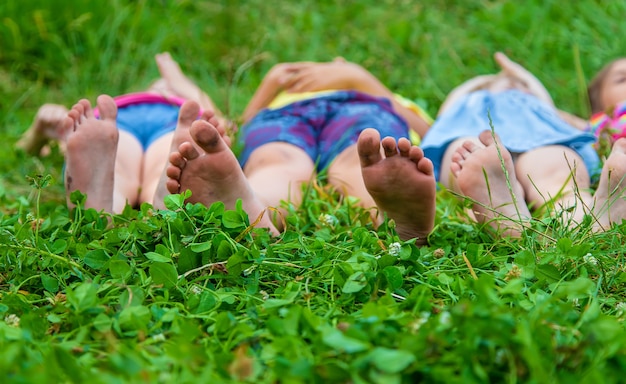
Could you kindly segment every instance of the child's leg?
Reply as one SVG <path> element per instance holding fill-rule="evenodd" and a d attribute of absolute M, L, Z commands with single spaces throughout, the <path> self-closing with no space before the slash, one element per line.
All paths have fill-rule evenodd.
<path fill-rule="evenodd" d="M 185 190 L 191 190 L 192 195 L 189 201 L 202 203 L 208 206 L 217 201 L 222 201 L 228 209 L 234 209 L 237 200 L 242 199 L 243 208 L 249 215 L 252 222 L 263 213 L 259 226 L 269 228 L 274 234 L 278 233 L 266 212 L 267 205 L 259 200 L 246 178 L 234 154 L 223 139 L 219 131 L 210 123 L 204 120 L 199 120 L 192 123 L 190 134 L 194 143 L 186 142 L 180 145 L 178 152 L 173 152 L 170 156 L 170 164 L 166 171 L 169 178 L 167 182 L 167 188 L 170 193 L 179 193 Z M 264 181 L 269 184 L 274 183 L 273 177 Z"/>
<path fill-rule="evenodd" d="M 117 153 L 115 159 L 115 179 L 113 195 L 113 208 L 112 212 L 119 213 L 123 211 L 126 205 L 136 206 L 139 202 L 139 195 L 141 188 L 141 172 L 143 164 L 143 147 L 136 137 L 125 131 L 119 130 L 119 138 L 117 148 Z"/>
<path fill-rule="evenodd" d="M 15 146 L 32 155 L 39 155 L 46 144 L 51 140 L 59 140 L 63 139 L 63 123 L 68 113 L 67 107 L 57 104 L 45 104 L 40 107 L 32 124 L 26 132 L 22 136 Z"/>
<path fill-rule="evenodd" d="M 146 202 L 153 204 L 158 209 L 164 209 L 163 199 L 169 193 L 165 186 L 165 179 L 163 179 L 168 162 L 168 157 L 172 150 L 176 148 L 173 144 L 174 131 L 162 136 L 156 140 L 146 149 L 143 159 L 143 165 L 141 171 L 141 185 L 139 195 L 139 204 Z M 187 125 L 190 127 L 195 118 Z M 178 145 L 185 141 L 191 140 L 189 139 L 181 141 Z"/>
<path fill-rule="evenodd" d="M 376 209 L 376 203 L 368 191 L 360 171 L 361 163 L 356 142 L 341 152 L 330 165 L 327 172 L 328 183 L 338 190 L 342 195 L 355 197 L 359 199 L 359 204 L 363 207 L 368 209 L 373 208 L 372 216 L 378 226 L 382 222 L 383 218 Z M 373 147 L 376 143 L 380 153 L 380 138 L 378 134 L 378 140 L 372 139 L 367 141 L 377 141 L 369 146 Z"/>
<path fill-rule="evenodd" d="M 302 200 L 302 185 L 309 182 L 315 175 L 315 165 L 308 154 L 295 145 L 283 142 L 274 142 L 262 145 L 253 151 L 245 165 L 244 171 L 250 185 L 260 200 L 266 205 L 278 209 L 284 216 L 287 212 L 281 207 L 283 201 L 298 207 Z M 281 226 L 280 220 L 276 220 L 276 225 Z"/>
<path fill-rule="evenodd" d="M 115 121 L 117 112 L 117 107 L 111 98 L 103 95 L 98 98 L 98 106 L 102 115 L 102 120 L 96 119 L 89 101 L 83 99 L 73 106 L 63 124 L 64 129 L 68 130 L 66 159 L 65 180 L 67 202 L 71 207 L 70 196 L 73 191 L 78 190 L 87 194 L 86 207 L 111 212 L 113 208 L 113 196 L 115 169 L 115 161 L 118 139 L 118 132 Z"/>
<path fill-rule="evenodd" d="M 479 222 L 487 223 L 496 230 L 503 230 L 506 235 L 513 236 L 520 236 L 524 222 L 528 221 L 531 216 L 524 198 L 524 191 L 516 176 L 516 170 L 510 153 L 502 144 L 498 138 L 494 138 L 491 131 L 485 130 L 479 136 L 480 146 L 473 141 L 466 141 L 455 153 L 452 157 L 451 172 L 456 178 L 456 183 L 461 193 L 473 199 L 475 203 L 473 207 L 474 215 Z"/>
<path fill-rule="evenodd" d="M 223 129 L 227 129 L 227 121 L 224 117 L 208 94 L 203 91 L 190 79 L 184 73 L 177 62 L 171 56 L 167 51 L 166 53 L 157 54 L 155 58 L 161 77 L 148 91 L 153 91 L 162 94 L 169 95 L 173 95 L 197 102 L 203 109 L 213 112 Z"/>
<path fill-rule="evenodd" d="M 575 151 L 567 147 L 555 145 L 537 148 L 524 153 L 517 158 L 515 168 L 518 178 L 524 190 L 527 203 L 535 209 L 554 198 L 555 208 L 567 210 L 572 209 L 570 219 L 574 225 L 581 222 L 584 214 L 592 209 L 593 201 L 590 192 L 590 177 L 583 160 Z"/>
<path fill-rule="evenodd" d="M 434 226 L 436 195 L 436 186 L 432 161 L 424 157 L 422 149 L 412 145 L 408 139 L 402 138 L 396 142 L 392 137 L 387 137 L 381 142 L 379 133 L 373 129 L 366 129 L 361 133 L 357 144 L 362 176 L 360 183 L 366 186 L 366 190 L 379 208 L 395 220 L 397 233 L 403 239 L 417 238 L 417 244 L 425 244 L 428 236 Z M 343 174 L 357 173 L 353 169 Z M 384 150 L 384 158 L 380 151 L 381 145 Z"/>
<path fill-rule="evenodd" d="M 149 202 L 159 209 L 164 209 L 164 197 L 169 194 L 166 187 L 167 177 L 165 172 L 167 167 L 169 154 L 178 151 L 179 146 L 184 142 L 189 142 L 193 141 L 189 132 L 192 123 L 198 118 L 200 106 L 195 102 L 191 101 L 187 101 L 181 107 L 178 116 L 176 130 L 160 137 L 149 145 L 144 154 L 141 181 L 141 189 L 138 203 Z M 209 121 L 218 128 L 219 126 L 211 111 L 206 110 L 200 118 Z M 229 144 L 230 142 L 229 138 L 225 137 L 225 141 Z M 224 134 L 223 130 L 220 130 L 220 134 Z"/>
<path fill-rule="evenodd" d="M 596 227 L 600 230 L 606 230 L 614 223 L 621 223 L 626 217 L 626 182 L 624 179 L 626 176 L 626 138 L 620 138 L 614 143 L 613 148 L 603 167 L 598 188 L 594 196 L 595 200 L 594 214 L 598 221 Z"/>

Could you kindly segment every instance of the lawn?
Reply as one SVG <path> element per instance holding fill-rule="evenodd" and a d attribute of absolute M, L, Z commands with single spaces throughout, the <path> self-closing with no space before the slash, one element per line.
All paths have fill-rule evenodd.
<path fill-rule="evenodd" d="M 184 205 L 182 196 L 170 196 L 167 210 L 157 211 L 147 204 L 111 217 L 85 208 L 67 211 L 61 178 L 63 159 L 57 147 L 45 158 L 30 157 L 12 148 L 43 102 L 71 105 L 80 98 L 142 90 L 158 75 L 153 56 L 167 50 L 231 118 L 237 120 L 266 70 L 279 61 L 329 60 L 340 55 L 365 66 L 391 89 L 419 103 L 434 116 L 449 90 L 471 76 L 497 71 L 491 55 L 499 49 L 531 70 L 547 85 L 558 107 L 587 118 L 586 84 L 604 63 L 624 53 L 626 3 L 613 1 L 505 1 L 451 0 L 275 1 L 267 0 L 201 1 L 171 0 L 153 1 L 25 0 L 0 2 L 0 172 L 0 376 L 3 382 L 343 382 L 347 383 L 454 382 L 622 382 L 626 368 L 624 223 L 599 234 L 591 233 L 592 216 L 575 228 L 550 208 L 538 213 L 531 229 L 519 240 L 505 239 L 470 221 L 464 213 L 468 204 L 441 190 L 438 194 L 436 227 L 425 248 L 398 239 L 391 220 L 375 230 L 367 213 L 325 186 L 323 178 L 306 189 L 306 201 L 287 218 L 287 230 L 277 238 L 254 226 L 243 210 L 225 211 L 223 206 Z"/>

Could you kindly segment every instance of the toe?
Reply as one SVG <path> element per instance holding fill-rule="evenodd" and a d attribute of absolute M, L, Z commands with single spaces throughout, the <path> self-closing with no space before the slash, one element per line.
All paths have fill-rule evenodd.
<path fill-rule="evenodd" d="M 411 143 L 408 139 L 404 138 L 400 138 L 398 141 L 397 145 L 400 155 L 404 157 L 408 157 L 410 153 L 412 148 L 412 144 Z"/>
<path fill-rule="evenodd" d="M 386 157 L 392 157 L 398 154 L 398 150 L 396 142 L 394 138 L 390 137 L 385 137 L 382 141 L 382 146 Z"/>
<path fill-rule="evenodd" d="M 465 158 L 482 147 L 477 146 L 474 141 L 468 140 L 469 141 L 465 141 L 462 145 L 457 151 L 458 152 Z"/>
<path fill-rule="evenodd" d="M 417 169 L 422 173 L 430 176 L 434 176 L 434 166 L 431 160 L 425 157 L 422 157 L 417 163 Z"/>
<path fill-rule="evenodd" d="M 170 154 L 169 159 L 170 164 L 181 169 L 184 169 L 186 162 L 185 158 L 178 152 L 174 152 Z"/>
<path fill-rule="evenodd" d="M 178 180 L 176 181 L 180 180 L 180 178 L 182 174 L 182 170 L 179 166 L 171 165 L 166 168 L 166 176 L 171 179 Z"/>
<path fill-rule="evenodd" d="M 225 149 L 227 146 L 222 139 L 220 133 L 213 125 L 206 121 L 202 120 L 196 120 L 191 127 L 190 133 L 196 144 L 206 152 L 209 153 L 214 153 Z"/>
<path fill-rule="evenodd" d="M 479 134 L 479 138 L 480 142 L 487 146 L 494 144 L 497 141 L 495 140 L 499 141 L 499 137 L 493 133 L 491 130 L 484 130 Z"/>
<path fill-rule="evenodd" d="M 382 157 L 380 153 L 380 136 L 377 130 L 370 128 L 368 128 L 360 133 L 357 143 L 357 148 L 361 164 L 362 167 L 366 167 L 377 163 L 381 161 Z"/>
<path fill-rule="evenodd" d="M 166 182 L 166 187 L 169 193 L 175 194 L 180 193 L 180 184 L 177 179 L 168 179 Z"/>
<path fill-rule="evenodd" d="M 408 153 L 408 156 L 411 161 L 416 162 L 420 161 L 424 157 L 424 153 L 422 149 L 416 146 L 411 146 Z"/>
<path fill-rule="evenodd" d="M 200 113 L 200 107 L 197 102 L 189 100 L 184 102 L 180 109 L 179 113 L 179 117 L 178 119 L 179 123 L 189 126 L 196 120 Z"/>
<path fill-rule="evenodd" d="M 188 160 L 193 160 L 199 157 L 200 153 L 192 144 L 188 142 L 183 142 L 179 147 L 179 152 L 181 156 Z M 171 155 L 175 155 L 176 153 L 175 152 Z"/>
<path fill-rule="evenodd" d="M 108 121 L 115 121 L 117 116 L 117 106 L 113 98 L 107 95 L 100 95 L 97 99 L 97 104 L 101 119 Z M 92 112 L 91 108 L 87 114 L 88 117 L 93 117 L 93 111 Z"/>

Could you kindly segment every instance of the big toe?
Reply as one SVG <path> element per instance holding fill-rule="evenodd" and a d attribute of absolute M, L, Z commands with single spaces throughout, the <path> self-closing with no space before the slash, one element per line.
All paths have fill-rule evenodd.
<path fill-rule="evenodd" d="M 206 152 L 211 153 L 217 152 L 227 147 L 221 137 L 220 133 L 213 125 L 206 121 L 202 120 L 195 120 L 191 127 L 191 135 L 196 144 Z"/>
<path fill-rule="evenodd" d="M 117 106 L 113 98 L 108 95 L 100 95 L 97 99 L 97 104 L 100 116 L 103 120 L 111 120 L 115 121 L 117 116 Z"/>
<path fill-rule="evenodd" d="M 613 147 L 612 152 L 617 152 L 626 153 L 626 138 L 624 137 L 620 138 L 613 144 Z"/>
<path fill-rule="evenodd" d="M 189 100 L 184 102 L 180 109 L 179 114 L 179 120 L 181 123 L 191 125 L 191 123 L 197 119 L 200 113 L 200 107 L 198 103 L 194 101 Z"/>
<path fill-rule="evenodd" d="M 487 146 L 494 144 L 497 140 L 499 143 L 499 137 L 494 133 L 490 130 L 484 130 L 479 134 L 479 138 L 480 142 Z"/>
<path fill-rule="evenodd" d="M 380 135 L 378 131 L 372 128 L 364 129 L 359 136 L 357 143 L 357 148 L 361 163 L 362 166 L 365 167 L 376 163 L 382 160 L 382 157 L 380 153 Z"/>

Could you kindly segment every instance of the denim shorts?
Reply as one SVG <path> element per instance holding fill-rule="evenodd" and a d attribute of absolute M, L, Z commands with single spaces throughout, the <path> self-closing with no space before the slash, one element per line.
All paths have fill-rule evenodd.
<path fill-rule="evenodd" d="M 179 110 L 184 100 L 179 98 L 166 98 L 159 95 L 147 93 L 132 93 L 115 97 L 114 99 L 118 108 L 117 120 L 116 121 L 118 129 L 128 132 L 136 138 L 141 144 L 144 151 L 156 140 L 166 134 L 175 130 L 177 125 L 178 115 Z M 96 116 L 100 116 L 97 108 L 94 112 Z"/>
<path fill-rule="evenodd" d="M 298 101 L 277 109 L 263 109 L 250 121 L 241 128 L 244 149 L 240 157 L 240 164 L 244 165 L 253 151 L 265 144 L 277 142 L 289 143 L 305 151 L 316 164 L 318 171 L 325 169 L 342 151 L 356 143 L 360 133 L 367 128 L 376 128 L 383 137 L 390 136 L 395 138 L 408 137 L 409 129 L 405 120 L 395 112 L 389 100 L 354 91 L 339 91 L 321 96 Z"/>

